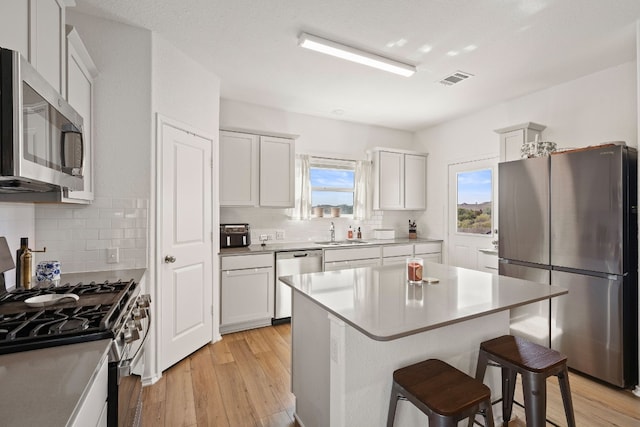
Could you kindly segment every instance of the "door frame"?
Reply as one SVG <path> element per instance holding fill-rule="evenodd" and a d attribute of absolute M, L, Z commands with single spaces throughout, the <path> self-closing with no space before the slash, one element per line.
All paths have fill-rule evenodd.
<path fill-rule="evenodd" d="M 443 263 L 450 264 L 450 259 L 452 228 L 452 194 L 453 190 L 451 187 L 451 168 L 457 166 L 465 164 L 471 164 L 477 162 L 496 162 L 492 169 L 492 199 L 492 230 L 497 229 L 498 219 L 498 214 L 497 210 L 498 202 L 498 165 L 500 161 L 499 154 L 491 153 L 477 156 L 462 158 L 450 161 L 447 165 L 447 183 L 446 188 L 447 190 L 445 216 L 445 227 L 447 239 L 442 253 Z M 479 238 L 483 236 L 475 236 Z M 470 235 L 469 237 L 475 237 Z"/>
<path fill-rule="evenodd" d="M 214 232 L 219 226 L 219 191 L 218 184 L 219 180 L 218 165 L 219 148 L 218 139 L 207 132 L 156 112 L 155 117 L 155 134 L 150 157 L 152 179 L 151 180 L 151 211 L 149 215 L 149 261 L 147 289 L 152 299 L 152 332 L 149 337 L 147 350 L 145 354 L 145 371 L 143 377 L 143 385 L 151 385 L 158 381 L 162 376 L 160 360 L 162 329 L 162 324 L 158 309 L 162 304 L 162 296 L 161 269 L 163 233 L 162 226 L 162 205 L 163 201 L 162 170 L 163 158 L 162 154 L 163 126 L 167 125 L 186 132 L 211 141 L 212 173 L 211 189 L 212 193 L 211 204 L 212 254 L 211 252 L 212 273 L 211 282 L 213 286 L 212 293 L 213 317 L 211 343 L 222 339 L 219 330 L 219 264 L 216 250 L 219 246 L 219 233 Z"/>

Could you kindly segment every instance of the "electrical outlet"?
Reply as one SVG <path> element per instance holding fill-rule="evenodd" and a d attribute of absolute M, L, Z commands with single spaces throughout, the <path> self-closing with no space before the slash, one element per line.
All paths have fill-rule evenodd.
<path fill-rule="evenodd" d="M 107 251 L 107 263 L 113 264 L 119 262 L 119 248 L 115 247 L 117 248 L 108 248 Z"/>
<path fill-rule="evenodd" d="M 276 230 L 276 240 L 284 240 L 285 236 L 285 231 L 283 230 Z"/>

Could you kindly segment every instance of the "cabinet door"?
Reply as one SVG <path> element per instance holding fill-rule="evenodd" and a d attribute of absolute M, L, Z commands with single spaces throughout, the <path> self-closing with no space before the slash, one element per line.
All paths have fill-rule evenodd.
<path fill-rule="evenodd" d="M 93 175 L 93 80 L 97 75 L 97 70 L 76 30 L 70 27 L 67 37 L 67 101 L 83 117 L 84 159 L 83 165 L 84 185 L 84 191 L 70 191 L 66 201 L 80 203 L 90 203 L 93 199 L 93 188 L 94 184 Z"/>
<path fill-rule="evenodd" d="M 291 139 L 261 136 L 260 141 L 260 206 L 271 207 L 294 207 L 295 141 Z"/>
<path fill-rule="evenodd" d="M 29 58 L 29 7 L 28 2 L 21 0 L 2 0 L 2 11 L 0 14 L 0 45 L 4 48 L 19 51 L 25 58 Z"/>
<path fill-rule="evenodd" d="M 258 181 L 259 177 L 258 166 L 258 145 L 259 137 L 255 135 L 224 131 L 220 133 L 220 163 L 220 206 L 258 206 Z"/>
<path fill-rule="evenodd" d="M 66 82 L 64 78 L 65 72 L 66 45 L 65 36 L 65 7 L 64 0 L 31 0 L 29 4 L 30 14 L 30 36 L 29 61 L 50 84 L 60 93 L 65 93 Z"/>
<path fill-rule="evenodd" d="M 223 271 L 221 279 L 221 327 L 226 325 L 254 321 L 264 319 L 269 321 L 273 317 L 274 301 L 274 272 L 272 267 L 251 269 Z"/>
<path fill-rule="evenodd" d="M 376 179 L 377 197 L 374 198 L 374 208 L 379 209 L 397 210 L 404 208 L 404 154 L 393 152 L 379 151 L 377 156 L 378 164 L 376 170 Z"/>
<path fill-rule="evenodd" d="M 500 135 L 500 149 L 501 157 L 500 161 L 503 162 L 521 159 L 521 148 L 525 138 L 525 133 L 524 129 L 518 129 L 508 132 L 506 132 Z"/>
<path fill-rule="evenodd" d="M 439 253 L 431 253 L 433 254 L 429 254 L 417 255 L 417 257 L 421 258 L 426 262 L 442 263 L 441 262 L 441 254 Z"/>
<path fill-rule="evenodd" d="M 418 155 L 405 154 L 404 163 L 404 195 L 405 209 L 410 210 L 426 210 L 426 185 L 427 157 Z"/>

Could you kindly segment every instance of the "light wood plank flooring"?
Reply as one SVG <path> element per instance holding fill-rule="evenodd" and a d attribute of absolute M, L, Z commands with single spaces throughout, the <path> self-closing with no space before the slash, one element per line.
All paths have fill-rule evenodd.
<path fill-rule="evenodd" d="M 286 324 L 226 335 L 222 341 L 204 347 L 164 372 L 163 377 L 153 386 L 145 387 L 143 393 L 143 426 L 230 426 L 293 427 L 294 397 L 290 392 L 290 325 Z M 570 382 L 577 425 L 583 427 L 619 426 L 624 427 L 640 426 L 640 401 L 627 390 L 619 390 L 593 381 L 577 374 L 570 373 Z M 555 377 L 549 379 L 547 417 L 559 426 L 566 426 L 558 385 Z M 508 426 L 513 427 L 525 426 L 524 410 L 514 405 L 514 415 Z M 522 402 L 521 385 L 517 385 L 516 400 Z"/>

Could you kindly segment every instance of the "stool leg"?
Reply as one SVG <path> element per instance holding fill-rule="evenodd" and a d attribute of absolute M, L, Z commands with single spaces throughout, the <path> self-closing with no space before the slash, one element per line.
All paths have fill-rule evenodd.
<path fill-rule="evenodd" d="M 526 425 L 529 427 L 545 427 L 546 423 L 546 378 L 544 375 L 531 372 L 523 372 L 522 375 L 524 402 L 526 418 Z"/>
<path fill-rule="evenodd" d="M 576 426 L 569 383 L 568 372 L 566 365 L 565 365 L 564 369 L 557 375 L 561 391 L 566 418 L 568 427 L 574 427 Z"/>
<path fill-rule="evenodd" d="M 387 427 L 392 427 L 394 423 L 395 416 L 397 404 L 398 399 L 401 395 L 396 387 L 395 381 L 394 383 L 391 392 L 389 407 L 387 423 Z"/>
<path fill-rule="evenodd" d="M 484 379 L 485 374 L 488 362 L 488 358 L 486 353 L 481 349 L 479 352 L 475 378 L 480 381 L 483 381 Z"/>
<path fill-rule="evenodd" d="M 517 371 L 504 367 L 502 367 L 502 403 L 503 425 L 505 427 L 507 427 L 509 421 L 511 417 L 514 397 Z"/>
<path fill-rule="evenodd" d="M 480 408 L 482 412 L 485 422 L 485 427 L 495 427 L 493 414 L 491 402 L 490 398 L 484 402 L 481 403 Z"/>

